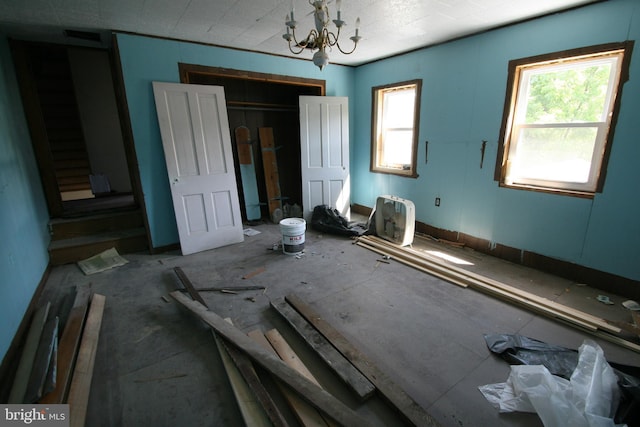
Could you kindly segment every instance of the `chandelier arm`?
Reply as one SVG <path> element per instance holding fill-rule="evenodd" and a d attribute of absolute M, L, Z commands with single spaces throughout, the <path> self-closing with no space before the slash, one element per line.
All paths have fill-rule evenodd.
<path fill-rule="evenodd" d="M 332 47 L 338 44 L 339 32 L 336 34 L 325 29 L 325 37 L 327 41 L 327 44 Z"/>
<path fill-rule="evenodd" d="M 354 42 L 353 48 L 349 51 L 346 51 L 342 49 L 337 41 L 337 39 L 335 45 L 339 50 L 340 52 L 347 55 L 353 53 L 357 47 L 357 42 Z"/>
<path fill-rule="evenodd" d="M 288 44 L 289 49 L 292 53 L 297 55 L 298 54 L 302 53 L 304 51 L 305 47 L 300 47 L 300 50 L 296 51 L 293 49 L 292 48 L 292 44 L 290 40 Z M 298 42 L 297 44 L 296 42 L 295 46 L 299 46 Z"/>

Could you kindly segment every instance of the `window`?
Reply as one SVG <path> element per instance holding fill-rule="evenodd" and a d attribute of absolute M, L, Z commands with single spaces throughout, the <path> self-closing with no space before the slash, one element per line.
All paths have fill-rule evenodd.
<path fill-rule="evenodd" d="M 421 83 L 421 79 L 372 88 L 372 136 L 371 159 L 371 171 L 388 173 L 411 177 L 417 177 L 416 163 Z"/>
<path fill-rule="evenodd" d="M 502 186 L 554 192 L 590 197 L 602 189 L 620 95 L 621 84 L 626 78 L 631 47 L 630 42 L 576 50 L 533 58 L 511 61 L 509 65 L 508 91 L 501 133 L 501 144 L 496 167 L 496 177 Z"/>

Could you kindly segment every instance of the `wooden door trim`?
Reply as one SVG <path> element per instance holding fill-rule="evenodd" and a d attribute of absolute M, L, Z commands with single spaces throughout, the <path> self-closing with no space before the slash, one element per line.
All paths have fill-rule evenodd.
<path fill-rule="evenodd" d="M 248 80 L 261 81 L 267 83 L 274 83 L 287 84 L 295 86 L 303 86 L 316 87 L 320 89 L 320 96 L 324 96 L 326 92 L 326 81 L 324 80 L 266 73 L 262 73 L 250 71 L 200 65 L 194 64 L 178 63 L 180 77 L 181 83 L 191 83 L 192 75 L 205 75 L 215 77 L 234 78 L 242 80 Z"/>

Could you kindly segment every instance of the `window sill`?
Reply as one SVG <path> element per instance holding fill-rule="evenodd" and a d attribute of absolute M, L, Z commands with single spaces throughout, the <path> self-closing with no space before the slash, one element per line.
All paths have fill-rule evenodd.
<path fill-rule="evenodd" d="M 419 175 L 413 171 L 409 171 L 393 169 L 373 168 L 371 168 L 369 172 L 395 175 L 403 177 L 412 178 L 418 178 Z"/>
<path fill-rule="evenodd" d="M 582 198 L 589 199 L 593 199 L 596 193 L 592 192 L 584 191 L 561 189 L 521 184 L 507 184 L 503 182 L 500 182 L 499 186 L 505 188 L 520 190 L 539 192 L 545 193 L 565 196 Z"/>

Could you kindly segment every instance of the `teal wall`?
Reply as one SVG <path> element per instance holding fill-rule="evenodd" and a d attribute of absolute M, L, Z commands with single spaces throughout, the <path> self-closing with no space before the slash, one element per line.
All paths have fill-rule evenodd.
<path fill-rule="evenodd" d="M 326 94 L 330 96 L 346 96 L 350 98 L 350 110 L 353 115 L 353 68 L 330 64 L 321 72 L 309 61 L 260 54 L 190 43 L 124 34 L 117 34 L 117 39 L 138 162 L 153 247 L 161 247 L 179 242 L 167 172 L 152 90 L 152 81 L 179 82 L 178 62 L 234 69 L 326 80 Z"/>
<path fill-rule="evenodd" d="M 0 33 L 0 275 L 0 357 L 4 357 L 34 293 L 47 267 L 48 261 L 47 247 L 49 242 L 47 226 L 49 218 L 30 140 L 29 133 L 24 115 L 7 38 Z"/>
<path fill-rule="evenodd" d="M 416 206 L 416 219 L 439 228 L 464 233 L 490 241 L 593 268 L 640 281 L 640 190 L 640 138 L 640 51 L 640 3 L 635 0 L 611 0 L 466 38 L 359 67 L 355 71 L 356 106 L 351 125 L 356 129 L 351 150 L 352 202 L 372 207 L 378 194 L 391 194 L 412 200 Z M 625 85 L 604 191 L 593 200 L 502 188 L 493 179 L 506 86 L 508 60 L 569 49 L 624 40 L 637 40 L 630 70 L 630 79 Z M 418 157 L 418 180 L 369 172 L 371 87 L 416 78 L 423 79 Z M 483 169 L 479 166 L 482 140 L 488 140 Z M 427 162 L 425 162 L 425 141 L 429 141 Z M 435 197 L 441 197 L 440 208 L 434 205 Z"/>

